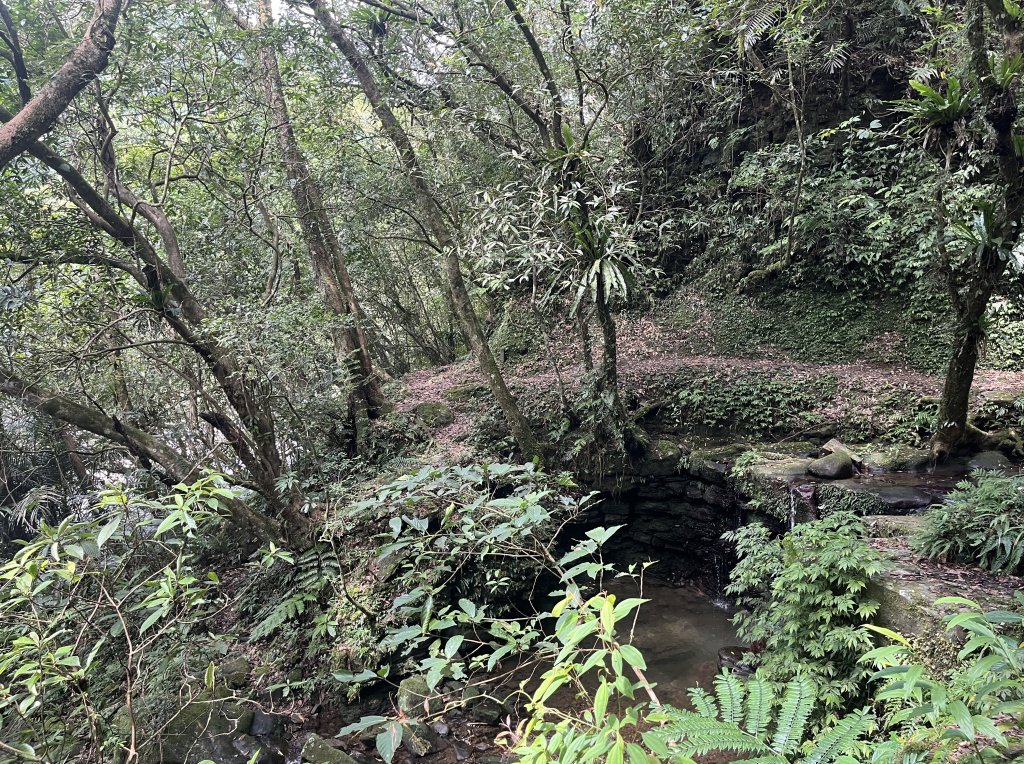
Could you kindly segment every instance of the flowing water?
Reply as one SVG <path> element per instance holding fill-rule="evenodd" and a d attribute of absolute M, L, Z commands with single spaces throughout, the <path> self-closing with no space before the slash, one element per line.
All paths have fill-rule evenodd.
<path fill-rule="evenodd" d="M 687 688 L 698 685 L 710 689 L 712 679 L 718 671 L 718 653 L 721 648 L 738 644 L 735 630 L 730 621 L 731 615 L 725 602 L 713 599 L 695 586 L 674 586 L 646 580 L 642 596 L 650 601 L 641 607 L 634 634 L 634 644 L 644 654 L 648 667 L 646 677 L 657 685 L 656 691 L 662 703 L 687 706 Z M 635 588 L 627 585 L 617 586 L 613 584 L 610 588 L 620 598 L 637 596 Z M 619 629 L 628 629 L 628 623 L 622 622 Z"/>

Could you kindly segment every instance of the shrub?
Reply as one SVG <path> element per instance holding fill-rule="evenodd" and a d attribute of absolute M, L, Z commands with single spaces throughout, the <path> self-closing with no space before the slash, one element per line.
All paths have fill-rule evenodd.
<path fill-rule="evenodd" d="M 762 648 L 755 659 L 763 676 L 774 681 L 788 681 L 802 671 L 815 680 L 825 710 L 834 712 L 862 694 L 867 672 L 857 659 L 873 642 L 864 626 L 878 610 L 878 603 L 864 596 L 870 577 L 884 568 L 880 557 L 863 541 L 863 525 L 855 515 L 839 512 L 821 520 L 799 525 L 782 538 L 772 538 L 766 527 L 753 524 L 724 536 L 735 543 L 739 561 L 733 570 L 726 590 L 744 609 L 735 619 L 739 636 Z"/>
<path fill-rule="evenodd" d="M 973 479 L 960 482 L 944 503 L 932 507 L 926 515 L 924 526 L 913 539 L 913 547 L 920 555 L 945 561 L 980 565 L 990 570 L 1020 574 L 1024 571 L 1024 477 L 1007 475 L 992 471 L 977 471 L 972 474 Z"/>

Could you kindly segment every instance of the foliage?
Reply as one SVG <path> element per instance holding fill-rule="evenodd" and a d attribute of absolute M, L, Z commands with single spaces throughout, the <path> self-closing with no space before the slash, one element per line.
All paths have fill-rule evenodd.
<path fill-rule="evenodd" d="M 925 557 L 980 566 L 993 571 L 1020 574 L 1024 569 L 1024 478 L 995 471 L 980 470 L 973 472 L 971 478 L 960 482 L 943 503 L 935 505 L 925 515 L 923 526 L 913 538 L 914 550 Z"/>
<path fill-rule="evenodd" d="M 962 611 L 946 617 L 946 636 L 952 640 L 960 629 L 968 636 L 958 654 L 959 663 L 946 675 L 937 675 L 926 664 L 911 662 L 918 657 L 908 640 L 888 630 L 875 628 L 894 642 L 890 645 L 877 648 L 864 655 L 861 662 L 880 668 L 872 677 L 881 685 L 876 698 L 887 705 L 884 726 L 890 737 L 872 746 L 872 761 L 882 764 L 959 761 L 972 764 L 1005 759 L 1015 745 L 1024 713 L 1024 651 L 1019 640 L 1024 619 L 1019 612 L 999 611 L 986 612 L 978 603 L 959 597 L 948 597 L 937 600 L 936 606 L 954 606 Z M 1017 592 L 1017 609 L 1024 605 L 1024 596 Z"/>
<path fill-rule="evenodd" d="M 650 720 L 664 724 L 647 735 L 648 739 L 659 741 L 651 747 L 661 755 L 705 756 L 713 750 L 748 756 L 766 764 L 785 764 L 798 761 L 810 764 L 828 764 L 853 761 L 851 757 L 863 737 L 874 729 L 874 717 L 867 708 L 844 715 L 832 725 L 816 734 L 807 745 L 802 745 L 811 734 L 810 720 L 817 704 L 817 687 L 809 677 L 799 674 L 788 681 L 780 693 L 776 685 L 757 675 L 745 681 L 733 674 L 724 672 L 715 678 L 713 695 L 697 687 L 690 690 L 694 711 L 669 708 L 649 716 Z"/>
<path fill-rule="evenodd" d="M 207 688 L 217 681 L 210 660 L 220 639 L 210 634 L 208 623 L 220 607 L 219 576 L 200 567 L 198 539 L 221 523 L 221 500 L 235 497 L 217 476 L 208 476 L 190 485 L 177 485 L 174 493 L 159 500 L 142 499 L 114 489 L 103 494 L 89 520 L 65 519 L 55 526 L 42 524 L 36 537 L 25 543 L 0 571 L 0 716 L 1 761 L 42 756 L 49 762 L 108 760 L 126 745 L 141 746 L 166 709 L 165 704 L 188 678 L 204 677 Z M 127 727 L 115 725 L 115 717 L 127 705 Z"/>
<path fill-rule="evenodd" d="M 677 386 L 669 384 L 666 410 L 672 421 L 695 431 L 716 431 L 725 430 L 761 435 L 799 430 L 822 420 L 813 410 L 834 399 L 836 379 L 824 374 L 811 379 L 764 373 L 710 371 L 700 376 L 689 376 Z"/>
<path fill-rule="evenodd" d="M 564 598 L 550 611 L 556 643 L 548 648 L 554 657 L 551 667 L 544 673 L 527 706 L 530 716 L 516 732 L 514 752 L 524 764 L 550 764 L 556 762 L 646 762 L 652 749 L 649 735 L 642 732 L 644 721 L 654 721 L 637 696 L 645 691 L 654 699 L 653 691 L 643 674 L 647 667 L 642 654 L 617 631 L 617 624 L 631 619 L 643 600 L 631 598 L 618 602 L 615 596 L 602 592 L 586 599 L 575 584 L 570 584 Z M 563 687 L 569 688 L 581 703 L 569 706 L 557 701 L 556 693 Z"/>
<path fill-rule="evenodd" d="M 785 681 L 802 672 L 814 681 L 824 710 L 831 715 L 862 697 L 867 671 L 856 660 L 873 643 L 865 625 L 878 610 L 878 603 L 864 596 L 870 577 L 883 569 L 882 561 L 863 540 L 863 525 L 857 517 L 844 513 L 835 513 L 822 520 L 800 524 L 781 538 L 772 538 L 768 528 L 754 523 L 724 537 L 734 542 L 739 560 L 731 574 L 726 590 L 744 610 L 735 619 L 739 635 L 760 648 L 755 660 L 762 675 L 773 681 Z"/>

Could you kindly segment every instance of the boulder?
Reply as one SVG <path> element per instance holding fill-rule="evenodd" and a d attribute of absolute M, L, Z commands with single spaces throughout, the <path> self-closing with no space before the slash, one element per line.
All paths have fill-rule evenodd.
<path fill-rule="evenodd" d="M 420 758 L 439 751 L 442 746 L 439 736 L 430 727 L 420 722 L 409 722 L 404 725 L 402 740 L 402 746 L 415 757 Z"/>
<path fill-rule="evenodd" d="M 443 403 L 435 402 L 425 402 L 414 407 L 413 412 L 429 429 L 436 429 L 453 424 L 455 420 L 455 416 L 451 408 Z"/>
<path fill-rule="evenodd" d="M 746 648 L 737 646 L 728 646 L 719 650 L 718 657 L 719 670 L 727 670 L 741 677 L 748 676 L 753 673 L 753 669 L 749 664 L 744 661 L 745 655 L 750 651 Z"/>
<path fill-rule="evenodd" d="M 827 454 L 843 454 L 847 456 L 854 465 L 860 465 L 863 460 L 861 456 L 850 449 L 844 444 L 836 438 L 832 438 L 822 446 L 822 450 Z"/>
<path fill-rule="evenodd" d="M 243 656 L 239 655 L 226 657 L 218 667 L 221 675 L 224 681 L 229 688 L 238 689 L 245 686 L 252 668 L 250 661 Z"/>
<path fill-rule="evenodd" d="M 268 713 L 260 709 L 255 709 L 253 713 L 253 718 L 251 726 L 249 730 L 250 734 L 258 737 L 263 736 L 276 736 L 282 734 L 285 726 L 285 719 L 284 715 Z"/>
<path fill-rule="evenodd" d="M 972 470 L 998 470 L 1002 471 L 1011 468 L 1011 462 L 1001 453 L 997 451 L 982 451 L 971 458 L 968 462 L 968 467 Z"/>
<path fill-rule="evenodd" d="M 398 688 L 397 700 L 400 711 L 410 718 L 418 719 L 429 713 L 429 700 L 433 695 L 424 675 L 413 675 L 401 681 Z"/>
<path fill-rule="evenodd" d="M 303 746 L 301 752 L 302 761 L 308 764 L 356 764 L 355 760 L 350 756 L 342 751 L 329 745 L 324 739 L 315 734 L 311 734 Z"/>
<path fill-rule="evenodd" d="M 249 758 L 235 747 L 234 742 L 238 736 L 248 734 L 253 718 L 253 712 L 251 708 L 224 698 L 226 691 L 219 690 L 215 692 L 206 691 L 180 709 L 167 724 L 159 738 L 141 751 L 139 760 L 141 764 L 190 764 L 207 759 L 223 764 L 246 764 Z"/>
<path fill-rule="evenodd" d="M 807 469 L 810 474 L 824 479 L 835 480 L 853 477 L 855 470 L 853 460 L 845 453 L 836 452 L 814 460 L 808 465 Z"/>
<path fill-rule="evenodd" d="M 929 451 L 908 446 L 898 446 L 882 452 L 873 452 L 864 455 L 863 463 L 868 471 L 874 473 L 896 471 L 904 471 L 915 472 L 926 468 L 932 463 L 932 457 Z"/>

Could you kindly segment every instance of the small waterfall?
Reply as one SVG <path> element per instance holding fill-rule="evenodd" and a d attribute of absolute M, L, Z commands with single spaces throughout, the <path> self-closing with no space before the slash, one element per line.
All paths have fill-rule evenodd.
<path fill-rule="evenodd" d="M 796 523 L 796 513 L 798 489 L 795 485 L 790 487 L 789 494 L 790 503 L 789 516 L 789 530 L 793 530 Z"/>

